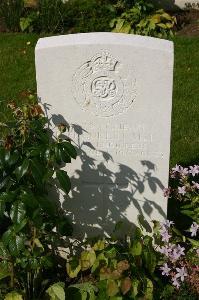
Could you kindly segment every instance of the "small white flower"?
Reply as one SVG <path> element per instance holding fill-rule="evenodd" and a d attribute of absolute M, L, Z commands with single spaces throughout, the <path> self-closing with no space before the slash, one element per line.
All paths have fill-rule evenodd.
<path fill-rule="evenodd" d="M 180 278 L 182 282 L 183 282 L 186 276 L 188 276 L 186 269 L 183 267 L 181 268 L 176 268 L 177 274 L 175 276 L 176 278 Z"/>
<path fill-rule="evenodd" d="M 191 235 L 192 237 L 197 235 L 197 232 L 199 228 L 199 225 L 195 222 L 194 221 L 190 228 Z"/>
<path fill-rule="evenodd" d="M 160 270 L 162 270 L 162 275 L 164 275 L 168 276 L 171 269 L 171 268 L 168 267 L 167 263 L 165 263 L 161 268 L 160 266 Z"/>
<path fill-rule="evenodd" d="M 178 193 L 183 195 L 183 197 L 186 193 L 186 187 L 184 186 L 180 187 L 178 187 Z"/>

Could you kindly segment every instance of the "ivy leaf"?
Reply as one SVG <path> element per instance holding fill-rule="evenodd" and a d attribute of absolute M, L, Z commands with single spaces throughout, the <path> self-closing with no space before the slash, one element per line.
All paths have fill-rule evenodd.
<path fill-rule="evenodd" d="M 60 282 L 59 282 L 57 283 L 56 283 L 49 287 L 46 292 L 49 296 L 51 300 L 65 300 L 65 294 L 64 287 L 64 283 Z"/>
<path fill-rule="evenodd" d="M 5 300 L 23 300 L 22 295 L 18 294 L 20 293 L 14 292 L 10 292 L 12 293 L 8 293 L 5 297 Z"/>
<path fill-rule="evenodd" d="M 56 173 L 57 178 L 59 182 L 61 189 L 67 194 L 68 194 L 71 188 L 71 184 L 70 179 L 66 171 L 62 170 L 58 170 Z"/>
<path fill-rule="evenodd" d="M 17 224 L 21 223 L 24 218 L 25 218 L 26 212 L 25 206 L 23 202 L 17 201 L 12 205 L 10 212 L 10 217 L 13 223 L 17 223 Z"/>
<path fill-rule="evenodd" d="M 27 173 L 29 165 L 29 160 L 27 159 L 25 159 L 22 164 L 22 165 L 16 168 L 15 170 L 15 174 L 17 178 L 18 181 Z"/>

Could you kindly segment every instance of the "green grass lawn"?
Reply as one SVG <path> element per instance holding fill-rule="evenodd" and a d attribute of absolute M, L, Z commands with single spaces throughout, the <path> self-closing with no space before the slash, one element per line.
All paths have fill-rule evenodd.
<path fill-rule="evenodd" d="M 171 153 L 170 166 L 180 163 L 184 165 L 189 164 L 198 163 L 199 159 L 199 38 L 176 37 L 174 40 L 175 46 L 175 59 L 174 82 L 173 102 L 172 125 Z M 32 91 L 36 91 L 36 87 L 34 61 L 34 51 L 35 45 L 38 39 L 38 35 L 34 34 L 0 34 L 0 122 L 5 121 L 9 116 L 6 106 L 8 101 L 13 99 L 19 102 L 24 101 L 21 92 L 28 89 Z M 30 45 L 26 44 L 30 41 Z"/>

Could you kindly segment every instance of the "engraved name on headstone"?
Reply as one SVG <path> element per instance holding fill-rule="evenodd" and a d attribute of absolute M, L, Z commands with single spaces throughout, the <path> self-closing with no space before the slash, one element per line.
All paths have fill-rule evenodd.
<path fill-rule="evenodd" d="M 122 220 L 125 224 L 136 223 L 138 213 L 142 214 L 148 220 L 161 220 L 165 218 L 167 213 L 167 202 L 164 198 L 162 190 L 168 183 L 172 94 L 173 70 L 173 42 L 153 38 L 130 35 L 109 33 L 88 33 L 44 38 L 40 39 L 36 47 L 36 67 L 38 95 L 42 102 L 49 105 L 52 123 L 57 124 L 66 120 L 70 124 L 69 137 L 75 143 L 79 153 L 78 158 L 66 167 L 71 177 L 72 183 L 72 189 L 68 198 L 59 191 L 59 198 L 68 215 L 75 225 L 75 235 L 80 235 L 85 232 L 89 235 L 110 233 L 117 222 Z"/>

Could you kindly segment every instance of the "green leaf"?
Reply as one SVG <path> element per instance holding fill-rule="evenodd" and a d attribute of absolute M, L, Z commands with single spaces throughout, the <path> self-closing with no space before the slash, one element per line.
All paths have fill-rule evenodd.
<path fill-rule="evenodd" d="M 117 20 L 117 18 L 116 20 L 115 18 L 111 20 L 109 24 L 109 25 L 112 29 L 114 27 Z"/>
<path fill-rule="evenodd" d="M 71 163 L 71 158 L 67 151 L 63 148 L 62 144 L 58 145 L 60 151 L 60 155 L 63 162 L 64 161 L 66 163 Z"/>
<path fill-rule="evenodd" d="M 66 265 L 67 274 L 68 274 L 70 278 L 74 278 L 77 277 L 77 276 L 81 269 L 81 264 L 80 266 L 79 259 L 77 257 L 73 257 L 70 262 L 69 261 Z"/>
<path fill-rule="evenodd" d="M 25 219 L 24 219 L 19 223 L 17 223 L 13 224 L 13 228 L 15 233 L 18 233 L 24 228 L 28 221 L 26 217 Z"/>
<path fill-rule="evenodd" d="M 65 216 L 58 218 L 56 224 L 57 232 L 61 234 L 63 236 L 68 236 L 72 235 L 73 231 L 72 225 L 68 218 Z"/>
<path fill-rule="evenodd" d="M 146 278 L 146 286 L 145 299 L 148 300 L 153 300 L 153 285 L 152 281 L 148 278 Z"/>
<path fill-rule="evenodd" d="M 60 165 L 62 160 L 61 151 L 60 146 L 59 148 L 59 144 L 55 144 L 54 149 L 55 156 L 56 162 L 56 163 Z"/>
<path fill-rule="evenodd" d="M 60 282 L 59 282 L 57 283 L 56 283 L 49 287 L 46 292 L 49 296 L 51 300 L 65 300 L 65 294 L 64 287 L 64 283 Z"/>
<path fill-rule="evenodd" d="M 22 165 L 15 169 L 15 174 L 17 178 L 18 181 L 27 173 L 29 165 L 29 160 L 27 159 L 25 159 L 22 164 Z"/>
<path fill-rule="evenodd" d="M 92 267 L 96 259 L 96 255 L 94 250 L 92 249 L 90 250 L 86 250 L 81 253 L 80 261 L 81 265 L 81 270 L 84 271 Z"/>
<path fill-rule="evenodd" d="M 114 296 L 119 292 L 119 288 L 118 285 L 116 281 L 111 279 L 108 279 L 107 284 L 107 294 L 109 297 L 113 297 Z"/>
<path fill-rule="evenodd" d="M 121 33 L 128 33 L 126 34 L 130 33 L 131 29 L 131 26 L 128 24 L 124 24 L 120 30 L 118 31 Z"/>
<path fill-rule="evenodd" d="M 13 166 L 18 161 L 19 157 L 19 153 L 16 149 L 13 153 L 9 153 L 11 154 L 7 157 L 6 162 L 7 162 L 9 166 Z"/>
<path fill-rule="evenodd" d="M 77 155 L 77 152 L 74 146 L 69 142 L 64 142 L 62 143 L 63 149 L 65 149 L 70 156 L 74 159 L 76 159 Z"/>
<path fill-rule="evenodd" d="M 23 300 L 22 295 L 18 294 L 20 293 L 15 292 L 11 292 L 9 293 L 5 296 L 5 300 Z"/>
<path fill-rule="evenodd" d="M 8 192 L 2 192 L 0 195 L 0 201 L 3 200 L 1 201 L 8 202 L 12 202 L 15 198 L 17 194 L 17 191 L 10 191 Z"/>
<path fill-rule="evenodd" d="M 31 23 L 32 23 L 32 19 L 29 17 L 24 17 L 20 18 L 20 28 L 22 32 L 23 32 L 30 27 Z"/>
<path fill-rule="evenodd" d="M 147 248 L 143 250 L 143 256 L 146 268 L 147 268 L 151 275 L 152 274 L 153 274 L 155 270 L 156 264 L 156 256 L 153 249 L 151 248 Z"/>
<path fill-rule="evenodd" d="M 10 274 L 9 265 L 6 261 L 6 263 L 2 262 L 0 262 L 0 263 L 0 280 L 5 279 L 3 278 L 9 277 L 11 273 Z"/>
<path fill-rule="evenodd" d="M 4 216 L 5 208 L 6 208 L 5 201 L 4 200 L 0 198 L 0 219 Z"/>
<path fill-rule="evenodd" d="M 69 286 L 68 290 L 66 291 L 68 292 L 66 296 L 67 296 L 66 299 L 77 300 L 75 299 L 82 300 L 94 300 L 96 299 L 95 295 L 95 291 L 97 291 L 95 287 L 90 282 L 86 282 L 84 283 L 76 284 Z"/>
<path fill-rule="evenodd" d="M 4 260 L 8 258 L 9 257 L 9 253 L 7 249 L 3 243 L 4 242 L 0 242 L 0 257 Z"/>
<path fill-rule="evenodd" d="M 16 257 L 19 255 L 20 251 L 24 249 L 24 246 L 25 240 L 24 236 L 20 235 L 22 236 L 17 235 L 13 235 L 10 240 L 9 243 L 8 247 L 11 254 L 12 255 Z"/>
<path fill-rule="evenodd" d="M 100 251 L 105 249 L 105 240 L 99 240 L 94 244 L 93 249 L 96 251 Z"/>
<path fill-rule="evenodd" d="M 42 164 L 36 159 L 32 159 L 31 162 L 31 169 L 32 175 L 34 179 L 34 180 L 38 187 L 41 187 L 43 183 L 43 179 L 44 171 Z"/>
<path fill-rule="evenodd" d="M 13 235 L 13 231 L 9 228 L 8 230 L 3 233 L 2 240 L 5 247 L 7 247 L 9 244 L 9 242 Z"/>
<path fill-rule="evenodd" d="M 11 218 L 13 223 L 17 223 L 18 224 L 22 222 L 22 219 L 23 221 L 26 215 L 25 203 L 24 205 L 24 203 L 20 201 L 16 201 L 12 206 L 10 212 L 10 218 Z"/>
<path fill-rule="evenodd" d="M 100 253 L 97 257 L 92 267 L 91 272 L 91 273 L 95 272 L 95 270 L 99 267 L 101 263 L 104 265 L 108 265 L 108 260 L 105 256 L 104 253 Z"/>
<path fill-rule="evenodd" d="M 106 257 L 112 259 L 116 257 L 117 252 L 115 248 L 116 247 L 113 247 L 108 250 L 106 250 L 105 255 Z"/>
<path fill-rule="evenodd" d="M 198 247 L 199 249 L 199 241 L 198 240 L 190 239 L 192 238 L 187 238 L 194 247 Z"/>
<path fill-rule="evenodd" d="M 61 189 L 67 194 L 68 194 L 71 188 L 71 184 L 70 179 L 66 171 L 62 170 L 58 170 L 56 173 L 57 178 L 59 182 Z"/>
<path fill-rule="evenodd" d="M 142 245 L 139 241 L 135 241 L 134 240 L 133 245 L 130 250 L 130 252 L 133 256 L 137 256 L 141 255 L 142 251 Z"/>
<path fill-rule="evenodd" d="M 38 195 L 38 201 L 40 205 L 44 212 L 45 212 L 51 216 L 54 216 L 56 214 L 57 210 L 56 203 L 52 200 L 54 199 L 50 199 L 44 196 L 40 197 Z"/>
<path fill-rule="evenodd" d="M 117 32 L 120 31 L 120 30 L 124 24 L 125 20 L 120 18 L 117 19 L 116 28 Z"/>
<path fill-rule="evenodd" d="M 132 293 L 133 299 L 138 295 L 138 291 L 139 281 L 140 280 L 134 279 L 132 281 Z"/>

